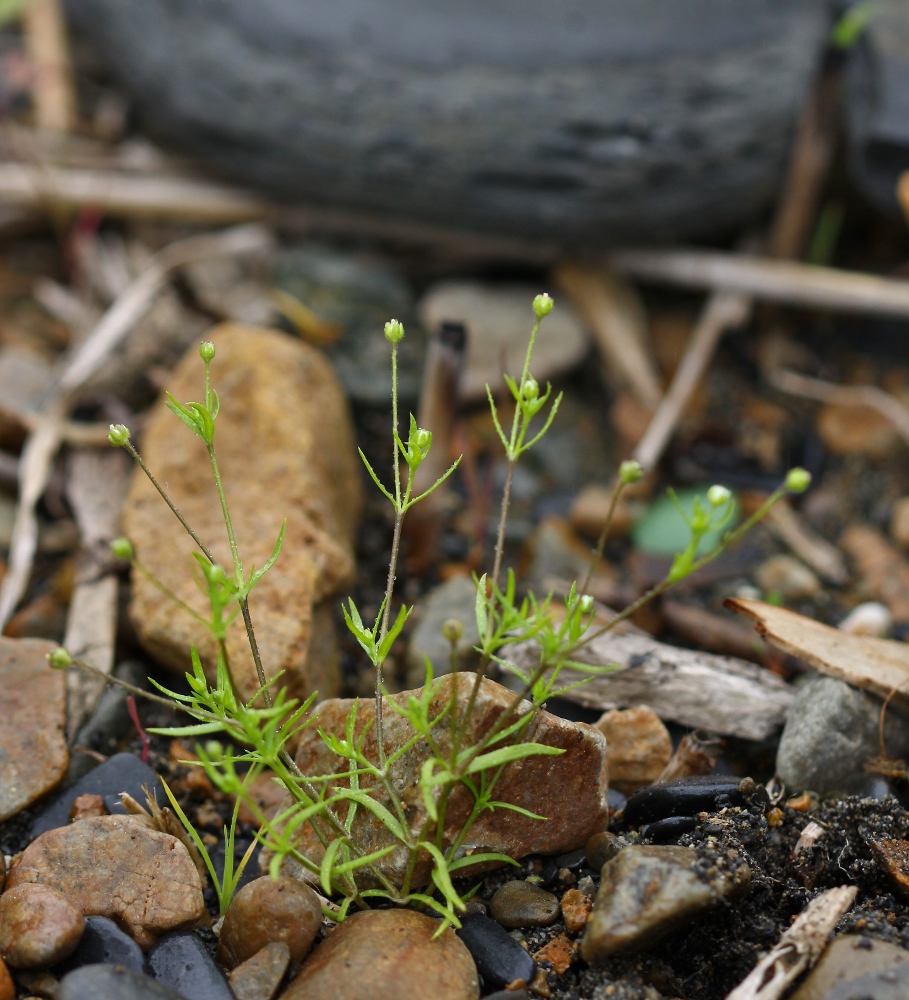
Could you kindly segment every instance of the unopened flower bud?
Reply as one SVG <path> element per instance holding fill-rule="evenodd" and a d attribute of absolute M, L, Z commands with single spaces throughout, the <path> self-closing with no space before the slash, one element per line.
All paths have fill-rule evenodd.
<path fill-rule="evenodd" d="M 634 460 L 628 460 L 622 462 L 619 469 L 619 477 L 622 484 L 629 485 L 640 481 L 644 475 L 644 470 L 640 463 Z"/>
<path fill-rule="evenodd" d="M 731 497 L 731 493 L 729 489 L 720 485 L 712 485 L 707 493 L 707 498 L 710 504 L 714 507 L 720 507 L 727 503 Z"/>
<path fill-rule="evenodd" d="M 785 485 L 788 491 L 796 493 L 802 493 L 807 489 L 811 482 L 812 476 L 807 470 L 797 467 L 790 470 L 786 476 Z"/>
<path fill-rule="evenodd" d="M 72 658 L 65 648 L 58 647 L 51 652 L 47 654 L 47 661 L 52 669 L 65 669 L 73 663 Z"/>
<path fill-rule="evenodd" d="M 532 377 L 528 377 L 524 382 L 521 389 L 521 393 L 523 398 L 528 401 L 533 401 L 539 396 L 539 386 L 536 380 Z"/>
<path fill-rule="evenodd" d="M 450 644 L 456 644 L 461 638 L 463 634 L 463 626 L 461 621 L 453 618 L 449 618 L 442 624 L 442 635 Z"/>
<path fill-rule="evenodd" d="M 430 447 L 432 440 L 432 436 L 431 432 L 420 427 L 416 432 L 413 439 L 416 446 L 421 452 L 426 450 Z"/>
<path fill-rule="evenodd" d="M 213 584 L 223 584 L 227 583 L 227 576 L 223 567 L 218 564 L 208 564 L 204 571 L 209 582 Z"/>
<path fill-rule="evenodd" d="M 126 561 L 131 561 L 134 556 L 134 549 L 132 544 L 128 538 L 121 537 L 112 541 L 110 546 L 111 552 L 115 559 Z"/>
<path fill-rule="evenodd" d="M 591 595 L 586 594 L 581 596 L 579 603 L 579 608 L 583 614 L 589 614 L 593 609 L 593 599 Z"/>
<path fill-rule="evenodd" d="M 536 296 L 533 301 L 533 310 L 537 318 L 541 319 L 549 314 L 552 310 L 554 305 L 554 301 L 548 293 L 543 293 Z"/>
<path fill-rule="evenodd" d="M 199 350 L 199 354 L 203 361 L 207 363 L 211 361 L 215 356 L 215 347 L 213 343 L 209 341 L 203 341 L 200 345 Z"/>
<path fill-rule="evenodd" d="M 385 324 L 384 330 L 386 339 L 394 345 L 400 342 L 404 336 L 404 327 L 402 323 L 396 319 L 392 319 Z"/>
<path fill-rule="evenodd" d="M 123 424 L 111 424 L 109 429 L 108 438 L 110 444 L 116 447 L 124 447 L 130 442 L 130 430 Z"/>

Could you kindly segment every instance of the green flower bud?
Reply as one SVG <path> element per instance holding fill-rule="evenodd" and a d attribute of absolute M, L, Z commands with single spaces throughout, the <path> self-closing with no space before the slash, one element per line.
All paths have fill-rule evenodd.
<path fill-rule="evenodd" d="M 209 341 L 203 341 L 200 345 L 199 350 L 199 354 L 203 361 L 207 363 L 211 362 L 215 356 L 215 347 L 213 343 Z"/>
<path fill-rule="evenodd" d="M 134 556 L 134 549 L 132 544 L 128 538 L 124 537 L 120 537 L 112 541 L 110 547 L 112 555 L 118 560 L 127 561 L 131 561 Z"/>
<path fill-rule="evenodd" d="M 790 470 L 786 477 L 785 486 L 788 491 L 795 493 L 801 493 L 808 489 L 811 482 L 811 475 L 807 470 L 797 467 Z"/>
<path fill-rule="evenodd" d="M 109 430 L 108 439 L 111 445 L 118 447 L 126 447 L 130 440 L 130 430 L 123 424 L 111 424 Z"/>
<path fill-rule="evenodd" d="M 619 471 L 619 477 L 622 484 L 629 485 L 640 481 L 644 475 L 644 471 L 640 463 L 634 460 L 628 460 L 621 463 Z"/>
<path fill-rule="evenodd" d="M 402 323 L 396 319 L 392 319 L 385 324 L 384 330 L 386 339 L 393 345 L 397 344 L 404 338 L 404 327 Z"/>
<path fill-rule="evenodd" d="M 533 301 L 533 310 L 537 318 L 541 319 L 549 314 L 552 310 L 554 305 L 554 301 L 548 293 L 543 293 L 536 296 Z"/>
<path fill-rule="evenodd" d="M 72 658 L 65 648 L 59 647 L 47 654 L 47 661 L 52 669 L 65 669 L 73 663 Z"/>
<path fill-rule="evenodd" d="M 581 596 L 579 603 L 579 608 L 583 614 L 587 614 L 592 611 L 594 602 L 592 596 L 586 594 Z"/>
<path fill-rule="evenodd" d="M 453 618 L 449 618 L 442 624 L 442 635 L 450 644 L 455 644 L 463 637 L 463 626 L 461 621 Z"/>
<path fill-rule="evenodd" d="M 208 564 L 204 569 L 205 575 L 209 583 L 214 584 L 225 584 L 228 582 L 226 573 L 223 567 L 218 564 Z"/>
<path fill-rule="evenodd" d="M 539 392 L 539 386 L 536 380 L 531 376 L 526 379 L 522 386 L 521 391 L 522 396 L 525 400 L 530 401 L 537 399 Z"/>
<path fill-rule="evenodd" d="M 427 430 L 420 428 L 417 431 L 413 439 L 415 445 L 421 452 L 425 452 L 430 447 L 432 440 L 432 434 Z"/>
<path fill-rule="evenodd" d="M 710 504 L 714 507 L 719 507 L 724 505 L 730 500 L 731 496 L 730 490 L 720 485 L 714 485 L 708 490 L 707 497 Z"/>

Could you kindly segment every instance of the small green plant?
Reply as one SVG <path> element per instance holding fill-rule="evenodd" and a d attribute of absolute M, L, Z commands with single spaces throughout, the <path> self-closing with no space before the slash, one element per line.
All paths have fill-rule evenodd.
<path fill-rule="evenodd" d="M 586 592 L 590 577 L 561 601 L 519 593 L 513 571 L 504 571 L 505 533 L 517 461 L 548 432 L 562 399 L 539 387 L 530 370 L 539 326 L 554 306 L 548 294 L 533 299 L 534 322 L 520 378 L 504 378 L 515 407 L 509 430 L 504 429 L 492 391 L 487 389 L 492 417 L 505 453 L 505 479 L 491 571 L 475 580 L 479 663 L 461 698 L 461 682 L 450 682 L 451 695 L 440 699 L 444 683 L 429 662 L 424 687 L 405 698 L 389 699 L 383 684 L 383 666 L 412 609 L 392 611 L 403 521 L 408 510 L 441 485 L 456 468 L 457 462 L 428 490 L 414 497 L 413 482 L 432 445 L 432 435 L 410 416 L 406 439 L 398 433 L 397 352 L 404 326 L 393 319 L 384 328 L 391 349 L 393 486 L 387 487 L 360 451 L 368 475 L 394 508 L 394 530 L 384 598 L 372 624 L 366 623 L 352 598 L 343 608 L 344 620 L 376 671 L 374 719 L 358 728 L 359 703 L 354 700 L 343 734 L 319 730 L 322 741 L 345 764 L 338 773 L 303 775 L 288 751 L 288 744 L 313 722 L 314 695 L 304 702 L 288 697 L 279 675 L 266 679 L 248 606 L 249 594 L 279 557 L 284 537 L 283 527 L 265 567 L 245 573 L 236 542 L 214 445 L 219 401 L 210 379 L 215 346 L 203 342 L 204 401 L 184 404 L 168 395 L 168 406 L 206 446 L 234 565 L 230 573 L 219 565 L 141 458 L 123 424 L 110 427 L 110 444 L 127 449 L 196 544 L 197 581 L 208 601 L 208 618 L 177 599 L 138 559 L 128 539 L 113 543 L 115 557 L 128 561 L 209 631 L 218 642 L 214 681 L 208 681 L 198 652 L 192 648 L 188 695 L 164 688 L 152 695 L 123 683 L 131 692 L 181 710 L 193 720 L 189 724 L 150 731 L 169 736 L 200 738 L 199 762 L 218 789 L 238 803 L 224 837 L 230 864 L 219 881 L 203 842 L 171 794 L 171 804 L 203 855 L 218 895 L 221 912 L 226 911 L 243 867 L 233 870 L 233 849 L 239 803 L 246 802 L 259 824 L 258 840 L 271 852 L 270 872 L 275 876 L 290 858 L 322 885 L 325 914 L 342 920 L 352 905 L 364 909 L 374 897 L 434 911 L 443 918 L 439 926 L 457 925 L 465 904 L 452 879 L 477 864 L 515 862 L 499 852 L 466 853 L 465 843 L 476 820 L 488 810 L 513 810 L 545 823 L 545 819 L 494 796 L 504 770 L 522 758 L 561 754 L 562 750 L 525 739 L 533 720 L 549 698 L 578 686 L 611 667 L 593 667 L 573 659 L 578 650 L 735 544 L 785 493 L 806 490 L 811 477 L 796 468 L 756 513 L 704 555 L 698 555 L 703 537 L 727 524 L 733 511 L 729 491 L 716 485 L 686 514 L 690 543 L 677 554 L 665 579 L 607 624 L 594 628 L 595 603 Z M 472 743 L 471 726 L 483 681 L 493 667 L 517 675 L 518 689 L 492 728 Z M 228 626 L 241 615 L 260 683 L 257 692 L 246 702 L 237 696 L 225 643 Z M 394 777 L 406 754 L 418 744 L 428 749 L 418 779 L 426 820 L 413 829 Z M 277 816 L 267 817 L 249 790 L 253 779 L 270 772 L 287 792 L 287 805 Z M 591 566 L 602 556 L 612 517 L 623 491 L 645 474 L 636 462 L 623 462 L 616 476 L 609 514 Z M 540 655 L 533 670 L 522 670 L 507 659 L 508 646 L 535 639 Z M 375 851 L 364 848 L 357 820 L 367 813 L 386 831 L 388 843 Z M 446 814 L 455 793 L 469 796 L 470 814 L 453 836 L 447 833 Z M 405 718 L 409 737 L 397 746 L 387 747 L 385 711 Z M 393 879 L 380 861 L 401 850 L 407 855 L 403 876 Z M 311 827 L 320 844 L 321 857 L 307 855 L 300 847 L 303 826 Z M 453 671 L 462 624 L 448 620 L 442 630 L 451 644 Z M 74 662 L 61 648 L 50 656 L 51 664 L 62 669 Z M 419 865 L 431 864 L 431 884 L 417 883 Z M 567 667 L 581 679 L 562 684 L 560 677 Z M 375 736 L 375 754 L 365 751 L 369 732 Z"/>

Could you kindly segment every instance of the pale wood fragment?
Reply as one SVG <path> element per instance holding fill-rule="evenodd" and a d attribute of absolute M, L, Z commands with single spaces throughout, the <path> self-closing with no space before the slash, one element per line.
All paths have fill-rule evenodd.
<path fill-rule="evenodd" d="M 811 529 L 800 514 L 793 509 L 787 501 L 783 500 L 772 507 L 765 520 L 767 527 L 779 538 L 805 563 L 827 582 L 837 585 L 844 585 L 850 578 L 843 556 L 838 549 Z"/>
<path fill-rule="evenodd" d="M 77 111 L 73 73 L 65 21 L 59 0 L 29 0 L 23 11 L 22 20 L 27 52 L 35 71 L 34 100 L 35 122 L 40 129 L 63 132 L 71 132 L 77 122 Z"/>

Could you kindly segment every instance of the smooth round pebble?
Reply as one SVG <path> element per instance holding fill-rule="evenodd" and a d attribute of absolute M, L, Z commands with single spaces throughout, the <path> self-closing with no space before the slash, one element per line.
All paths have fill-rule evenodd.
<path fill-rule="evenodd" d="M 559 918 L 560 910 L 558 898 L 551 893 L 530 882 L 515 880 L 507 883 L 497 890 L 490 903 L 490 916 L 504 927 L 514 929 L 518 928 L 548 926 Z"/>
<path fill-rule="evenodd" d="M 101 963 L 122 966 L 141 973 L 145 971 L 145 957 L 139 945 L 115 924 L 111 919 L 101 916 L 87 916 L 85 920 L 85 932 L 73 956 L 75 966 L 81 966 Z"/>
<path fill-rule="evenodd" d="M 592 835 L 587 842 L 585 849 L 588 864 L 590 868 L 597 872 L 601 870 L 604 864 L 613 858 L 626 845 L 614 833 L 606 831 Z"/>
<path fill-rule="evenodd" d="M 890 633 L 894 624 L 891 612 L 885 605 L 878 602 L 866 602 L 856 606 L 838 625 L 839 629 L 850 634 L 883 638 L 887 637 Z"/>
<path fill-rule="evenodd" d="M 233 1000 L 234 996 L 223 972 L 211 957 L 207 948 L 200 938 L 190 931 L 175 931 L 161 937 L 148 953 L 148 969 L 155 980 L 190 1000 Z"/>
<path fill-rule="evenodd" d="M 246 885 L 236 894 L 229 907 L 223 923 L 217 955 L 219 961 L 232 968 L 246 961 L 271 942 L 282 941 L 290 949 L 292 961 L 300 962 L 309 950 L 321 924 L 322 914 L 319 898 L 312 888 L 301 881 L 284 877 L 276 879 L 263 876 Z"/>
<path fill-rule="evenodd" d="M 529 983 L 533 981 L 536 970 L 536 964 L 528 952 L 496 921 L 484 916 L 470 916 L 462 919 L 462 927 L 457 933 L 461 941 L 466 945 L 487 988 L 502 988 L 519 979 Z"/>
<path fill-rule="evenodd" d="M 21 969 L 35 969 L 48 967 L 68 957 L 76 949 L 84 930 L 83 915 L 60 893 L 50 887 L 34 883 L 27 883 L 9 889 L 0 896 L 0 955 L 10 967 Z"/>

